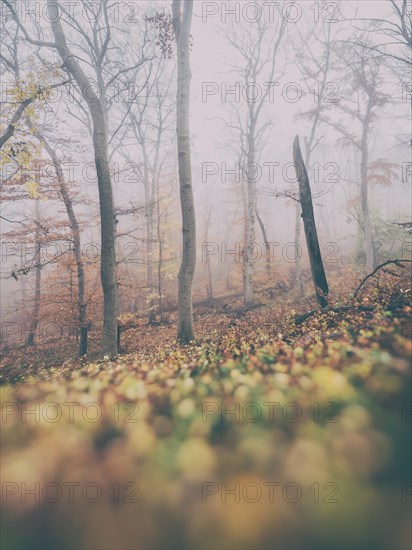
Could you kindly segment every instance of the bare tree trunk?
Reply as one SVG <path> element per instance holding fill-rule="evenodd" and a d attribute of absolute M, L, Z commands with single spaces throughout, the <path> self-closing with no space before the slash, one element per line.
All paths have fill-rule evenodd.
<path fill-rule="evenodd" d="M 144 207 L 145 213 L 146 241 L 146 281 L 148 292 L 148 320 L 149 324 L 153 324 L 156 320 L 155 309 L 155 301 L 153 297 L 154 292 L 153 275 L 153 231 L 154 183 L 155 173 L 150 178 L 150 168 L 146 145 L 145 137 L 141 132 L 141 122 L 135 117 L 132 118 L 137 129 L 137 136 L 141 146 L 143 157 L 143 182 L 145 201 Z M 156 167 L 156 162 L 153 168 L 153 171 Z M 156 151 L 156 156 L 159 154 Z"/>
<path fill-rule="evenodd" d="M 373 248 L 372 231 L 369 214 L 368 195 L 368 145 L 367 141 L 369 120 L 369 114 L 367 114 L 366 119 L 363 123 L 363 127 L 361 149 L 361 202 L 362 222 L 362 226 L 364 241 L 365 263 L 366 272 L 369 272 L 374 268 L 374 257 Z"/>
<path fill-rule="evenodd" d="M 85 300 L 85 280 L 84 265 L 81 252 L 80 227 L 74 211 L 72 198 L 70 196 L 68 188 L 60 162 L 55 151 L 41 133 L 36 130 L 29 120 L 28 122 L 29 126 L 34 134 L 44 147 L 49 155 L 53 163 L 59 185 L 60 194 L 67 212 L 73 243 L 73 252 L 77 269 L 77 298 L 78 318 L 80 333 L 80 337 L 78 355 L 81 356 L 87 354 L 88 340 L 88 329 L 86 317 L 87 306 Z"/>
<path fill-rule="evenodd" d="M 302 215 L 311 268 L 312 276 L 318 303 L 323 307 L 327 307 L 327 301 L 325 296 L 328 294 L 329 290 L 321 256 L 314 216 L 311 192 L 309 180 L 299 144 L 299 137 L 296 135 L 293 146 L 293 155 L 296 173 L 299 184 L 300 202 L 302 210 Z"/>
<path fill-rule="evenodd" d="M 146 239 L 147 243 L 146 247 L 147 255 L 146 272 L 147 284 L 149 291 L 149 298 L 148 302 L 149 310 L 148 320 L 149 324 L 153 324 L 156 318 L 155 311 L 155 301 L 153 295 L 154 291 L 153 276 L 153 198 L 147 190 L 145 199 L 146 233 Z"/>
<path fill-rule="evenodd" d="M 295 237 L 296 257 L 295 276 L 295 280 L 296 286 L 300 295 L 303 296 L 304 294 L 304 285 L 302 277 L 301 257 L 300 252 L 301 248 L 300 244 L 301 240 L 301 207 L 300 202 L 296 202 L 295 207 Z"/>
<path fill-rule="evenodd" d="M 254 118 L 250 114 L 250 126 L 248 129 L 248 152 L 247 157 L 248 165 L 247 188 L 247 211 L 245 233 L 246 240 L 244 252 L 244 305 L 248 307 L 254 304 L 254 288 L 255 266 L 253 257 L 255 241 L 255 222 L 257 199 L 256 191 L 255 168 L 255 159 Z"/>
<path fill-rule="evenodd" d="M 116 225 L 112 189 L 107 150 L 107 133 L 106 114 L 100 99 L 94 92 L 90 81 L 77 61 L 68 48 L 60 19 L 53 10 L 56 2 L 48 0 L 48 8 L 51 25 L 58 52 L 67 70 L 76 82 L 88 105 L 93 124 L 93 143 L 98 184 L 101 227 L 101 256 L 100 275 L 103 292 L 104 309 L 103 314 L 103 331 L 101 345 L 101 351 L 103 355 L 113 356 L 117 355 L 117 333 L 118 301 L 116 267 L 115 247 Z"/>
<path fill-rule="evenodd" d="M 163 257 L 163 236 L 161 232 L 161 221 L 160 204 L 159 187 L 157 183 L 157 227 L 158 249 L 158 265 L 157 274 L 158 298 L 159 318 L 159 322 L 162 323 L 164 322 L 163 309 L 163 296 L 162 279 Z"/>
<path fill-rule="evenodd" d="M 207 285 L 207 299 L 211 301 L 213 300 L 213 285 L 210 261 L 209 255 L 206 255 L 206 269 L 208 282 Z M 208 232 L 210 223 L 211 211 L 211 206 L 209 209 L 207 218 L 205 224 L 204 238 L 204 242 L 208 242 Z"/>
<path fill-rule="evenodd" d="M 245 301 L 246 277 L 246 265 L 244 248 L 247 242 L 247 226 L 248 212 L 247 195 L 245 187 L 242 179 L 241 184 L 241 191 L 243 211 L 244 226 L 243 229 L 243 240 L 244 244 L 242 256 L 242 273 L 243 293 L 243 297 Z M 241 156 L 239 163 L 240 166 L 242 166 L 242 158 Z M 224 242 L 228 243 L 228 238 L 226 238 Z M 227 284 L 228 291 L 230 288 Z M 230 232 L 230 225 L 228 230 Z"/>
<path fill-rule="evenodd" d="M 190 66 L 190 30 L 193 7 L 193 0 L 185 0 L 183 4 L 183 15 L 181 11 L 181 0 L 173 0 L 173 22 L 177 43 L 177 65 L 178 69 L 177 82 L 177 135 L 180 193 L 182 217 L 182 225 L 183 245 L 181 266 L 179 271 L 178 312 L 178 328 L 177 339 L 182 343 L 188 343 L 194 338 L 193 327 L 192 294 L 192 284 L 196 261 L 196 234 L 195 215 L 191 171 L 189 118 L 191 73 Z"/>
<path fill-rule="evenodd" d="M 220 267 L 223 263 L 224 268 L 222 273 L 225 280 L 226 290 L 232 290 L 231 275 L 231 265 L 229 261 L 228 262 L 226 257 L 223 259 L 221 256 Z M 224 237 L 224 244 L 228 245 L 233 227 L 233 224 L 225 224 Z"/>
<path fill-rule="evenodd" d="M 253 198 L 248 201 L 248 214 L 246 218 L 246 245 L 244 249 L 244 305 L 247 307 L 253 305 L 254 297 L 254 273 L 253 252 L 254 236 L 255 238 L 254 229 L 254 213 L 252 213 Z"/>
<path fill-rule="evenodd" d="M 39 321 L 40 304 L 41 294 L 41 272 L 42 268 L 41 263 L 41 242 L 40 235 L 41 231 L 40 222 L 40 213 L 39 198 L 35 198 L 35 222 L 36 226 L 35 233 L 35 254 L 34 258 L 35 264 L 35 285 L 34 304 L 31 323 L 29 333 L 26 342 L 28 346 L 34 345 L 35 341 L 35 336 Z"/>
<path fill-rule="evenodd" d="M 148 225 L 149 229 L 148 234 L 148 279 L 152 296 L 149 302 L 149 323 L 153 323 L 156 321 L 155 302 L 154 293 L 155 295 L 155 288 L 153 272 L 153 264 L 154 220 L 155 198 L 157 202 L 157 214 L 158 218 L 157 231 L 157 236 L 160 240 L 160 216 L 159 193 L 159 158 L 162 134 L 162 124 L 159 122 L 155 147 L 155 155 L 152 168 L 150 187 L 150 202 L 148 210 Z M 159 310 L 160 322 L 163 322 L 162 303 L 162 298 L 159 293 Z M 162 244 L 159 239 L 159 260 L 158 269 L 160 269 L 160 278 L 161 276 L 161 264 L 162 260 L 160 257 L 162 253 Z M 161 291 L 161 278 L 160 283 L 158 290 Z M 159 272 L 158 274 L 158 283 L 159 281 Z"/>
<path fill-rule="evenodd" d="M 267 238 L 265 227 L 257 209 L 256 210 L 256 216 L 261 230 L 265 248 L 266 256 L 266 272 L 268 280 L 269 282 L 270 278 L 270 267 L 271 260 L 270 249 L 270 245 Z"/>
<path fill-rule="evenodd" d="M 147 95 L 141 105 L 136 103 L 137 113 L 131 111 L 130 116 L 133 123 L 133 131 L 142 151 L 143 161 L 143 183 L 145 198 L 146 235 L 146 249 L 147 253 L 146 270 L 146 277 L 149 296 L 147 301 L 149 308 L 148 321 L 150 325 L 156 322 L 156 298 L 158 284 L 154 280 L 155 263 L 154 258 L 155 241 L 153 237 L 155 233 L 155 201 L 159 199 L 158 193 L 159 177 L 159 161 L 163 136 L 166 129 L 166 122 L 173 109 L 170 106 L 166 107 L 164 103 L 171 86 L 172 78 L 167 84 L 167 90 L 162 89 L 164 71 L 167 61 L 159 63 L 157 70 L 153 73 L 151 82 L 147 82 Z M 148 99 L 153 94 L 156 98 L 156 122 L 144 123 L 146 112 L 150 107 Z M 148 126 L 157 127 L 156 138 L 152 146 L 150 134 L 147 130 Z M 159 216 L 159 209 L 157 205 L 157 212 Z"/>
<path fill-rule="evenodd" d="M 245 307 L 253 306 L 254 300 L 255 274 L 256 268 L 255 264 L 256 260 L 255 224 L 257 203 L 257 163 L 256 148 L 268 124 L 260 123 L 260 117 L 269 92 L 268 86 L 264 93 L 259 94 L 259 98 L 247 98 L 247 113 L 245 117 L 240 109 L 235 109 L 237 121 L 235 125 L 231 124 L 227 127 L 235 128 L 239 134 L 239 153 L 241 160 L 246 161 L 247 168 L 245 198 L 246 205 L 245 226 L 245 241 L 243 249 L 243 277 L 244 303 Z M 264 77 L 271 83 L 276 71 L 276 63 L 280 46 L 282 42 L 286 27 L 284 19 L 280 17 L 275 25 L 261 22 L 256 26 L 240 24 L 229 30 L 229 43 L 234 47 L 242 62 L 236 67 L 235 71 L 244 84 L 246 88 Z M 268 41 L 269 45 L 270 55 L 266 57 L 261 46 Z"/>

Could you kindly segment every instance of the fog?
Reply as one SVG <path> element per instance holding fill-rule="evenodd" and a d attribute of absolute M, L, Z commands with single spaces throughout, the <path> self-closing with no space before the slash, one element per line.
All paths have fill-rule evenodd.
<path fill-rule="evenodd" d="M 412 313 L 412 0 L 166 0 L 0 0 L 1 319 L 0 352 L 2 502 L 1 547 L 10 550 L 98 549 L 103 550 L 271 550 L 407 550 L 411 548 L 411 395 Z"/>

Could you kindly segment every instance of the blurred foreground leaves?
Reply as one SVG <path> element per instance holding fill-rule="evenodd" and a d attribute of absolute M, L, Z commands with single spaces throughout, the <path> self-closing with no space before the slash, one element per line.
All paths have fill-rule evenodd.
<path fill-rule="evenodd" d="M 60 367 L 37 372 L 15 385 L 2 386 L 2 483 L 14 483 L 3 494 L 3 548 L 10 549 L 215 549 L 406 549 L 410 547 L 410 518 L 412 495 L 406 495 L 411 479 L 411 382 L 410 373 L 411 341 L 405 337 L 404 325 L 411 322 L 411 307 L 406 305 L 393 317 L 382 306 L 373 313 L 352 313 L 315 316 L 297 328 L 286 315 L 270 331 L 256 319 L 241 319 L 227 330 L 184 347 L 165 343 L 161 326 L 151 349 L 120 356 L 117 361 L 67 362 Z M 58 502 L 47 502 L 41 493 L 46 483 L 55 483 L 63 490 Z M 96 503 L 84 497 L 82 490 L 89 483 L 98 484 L 103 494 Z M 40 502 L 30 495 L 22 502 L 23 489 L 31 489 L 40 483 Z M 133 331 L 127 337 L 145 339 L 144 328 Z M 76 483 L 71 500 L 68 484 Z M 215 316 L 214 327 L 223 320 Z M 298 489 L 302 495 L 294 502 Z"/>

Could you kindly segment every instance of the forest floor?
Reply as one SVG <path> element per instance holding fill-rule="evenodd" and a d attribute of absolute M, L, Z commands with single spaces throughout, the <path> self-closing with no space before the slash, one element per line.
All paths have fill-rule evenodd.
<path fill-rule="evenodd" d="M 410 549 L 412 492 L 411 451 L 412 400 L 411 396 L 412 314 L 409 269 L 405 269 L 401 279 L 386 275 L 369 282 L 361 292 L 359 304 L 375 309 L 317 313 L 299 325 L 294 322 L 297 315 L 311 309 L 314 303 L 283 296 L 269 302 L 262 293 L 259 307 L 245 311 L 238 302 L 196 309 L 197 340 L 188 347 L 175 344 L 175 324 L 150 327 L 141 319 L 130 320 L 122 335 L 123 354 L 115 360 L 103 359 L 63 360 L 65 348 L 20 350 L 6 354 L 1 368 L 3 521 L 2 547 L 8 550 L 89 549 L 218 550 L 222 549 L 339 550 Z M 349 281 L 335 281 L 334 305 L 342 305 Z"/>

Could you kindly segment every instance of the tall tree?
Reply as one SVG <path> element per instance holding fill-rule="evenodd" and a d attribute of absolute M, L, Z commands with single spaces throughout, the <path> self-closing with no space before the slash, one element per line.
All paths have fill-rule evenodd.
<path fill-rule="evenodd" d="M 32 317 L 29 330 L 26 341 L 27 345 L 33 345 L 35 342 L 35 338 L 36 332 L 39 322 L 41 291 L 41 276 L 42 272 L 41 255 L 41 248 L 42 244 L 41 237 L 42 232 L 39 197 L 36 195 L 35 202 L 35 251 L 34 255 L 35 271 L 34 308 L 33 306 Z"/>
<path fill-rule="evenodd" d="M 373 235 L 370 216 L 369 179 L 370 147 L 371 134 L 378 118 L 378 112 L 389 102 L 389 96 L 382 91 L 382 63 L 376 59 L 371 59 L 367 49 L 347 43 L 341 46 L 338 53 L 343 68 L 347 68 L 344 79 L 341 83 L 342 87 L 346 92 L 345 99 L 338 102 L 337 107 L 347 119 L 332 120 L 326 115 L 321 115 L 322 121 L 332 126 L 341 136 L 340 140 L 345 145 L 353 146 L 360 156 L 360 181 L 358 185 L 360 192 L 360 203 L 359 216 L 357 220 L 361 230 L 363 245 L 365 270 L 370 273 L 374 266 L 374 258 Z"/>
<path fill-rule="evenodd" d="M 52 161 L 57 180 L 60 197 L 64 204 L 68 218 L 69 225 L 73 244 L 73 252 L 77 270 L 77 299 L 78 319 L 80 332 L 79 347 L 78 352 L 79 356 L 87 355 L 88 341 L 87 306 L 85 296 L 85 274 L 84 263 L 81 250 L 80 226 L 74 210 L 72 197 L 70 193 L 69 186 L 66 181 L 61 163 L 56 151 L 41 131 L 35 128 L 33 124 L 28 120 L 28 125 L 30 130 L 43 146 Z"/>
<path fill-rule="evenodd" d="M 142 161 L 141 178 L 139 178 L 143 184 L 146 233 L 146 279 L 149 297 L 148 302 L 149 308 L 148 321 L 153 324 L 156 320 L 155 301 L 157 293 L 154 272 L 154 261 L 156 236 L 155 227 L 156 202 L 158 198 L 158 191 L 160 172 L 161 167 L 169 153 L 169 149 L 162 149 L 163 141 L 167 138 L 172 125 L 175 102 L 170 100 L 169 94 L 172 90 L 172 82 L 175 77 L 173 69 L 168 73 L 168 61 L 163 56 L 150 63 L 142 100 L 135 103 L 130 110 L 131 134 L 140 148 Z M 127 160 L 131 164 L 130 152 L 127 148 L 119 151 Z"/>
<path fill-rule="evenodd" d="M 118 305 L 115 247 L 116 224 L 111 179 L 108 160 L 106 111 L 103 106 L 100 98 L 93 89 L 91 82 L 77 60 L 68 47 L 65 34 L 61 23 L 60 14 L 56 8 L 56 2 L 48 0 L 47 5 L 56 47 L 64 65 L 79 87 L 88 106 L 93 124 L 93 145 L 98 183 L 101 225 L 101 267 L 100 271 L 103 294 L 103 331 L 101 347 L 103 355 L 115 356 L 117 352 L 117 328 Z"/>
<path fill-rule="evenodd" d="M 173 26 L 177 43 L 177 140 L 179 175 L 181 211 L 182 215 L 182 234 L 183 242 L 182 259 L 178 277 L 179 282 L 178 291 L 178 328 L 177 337 L 179 342 L 188 343 L 194 338 L 193 325 L 192 290 L 192 285 L 196 262 L 196 223 L 191 170 L 190 135 L 189 118 L 191 69 L 190 71 L 190 32 L 193 7 L 193 0 L 183 0 L 183 11 L 181 0 L 173 0 L 172 6 Z"/>
<path fill-rule="evenodd" d="M 141 66 L 145 60 L 136 47 L 130 47 L 127 41 L 130 36 L 120 25 L 112 25 L 109 13 L 112 6 L 109 0 L 103 0 L 99 3 L 92 3 L 82 0 L 71 10 L 61 2 L 47 1 L 48 16 L 54 41 L 43 40 L 45 29 L 30 23 L 22 23 L 12 1 L 4 0 L 28 44 L 41 48 L 57 51 L 62 61 L 62 69 L 71 76 L 81 97 L 80 113 L 71 113 L 79 122 L 90 121 L 99 195 L 101 244 L 100 275 L 103 292 L 103 331 L 101 343 L 102 354 L 112 356 L 117 353 L 118 288 L 115 252 L 116 222 L 111 176 L 109 169 L 110 152 L 109 145 L 115 136 L 121 135 L 122 120 L 116 130 L 110 128 L 109 110 L 123 92 L 130 93 L 129 82 L 124 80 L 127 74 Z M 125 51 L 123 62 L 119 64 L 118 52 L 123 47 Z M 37 33 L 34 39 L 28 31 L 34 26 Z M 64 31 L 70 28 L 70 34 Z M 74 93 L 70 99 L 76 98 Z"/>
<path fill-rule="evenodd" d="M 263 121 L 263 111 L 268 99 L 273 94 L 274 78 L 277 67 L 277 59 L 286 27 L 286 18 L 280 17 L 280 23 L 276 26 L 260 20 L 255 23 L 246 25 L 238 24 L 233 25 L 227 29 L 227 39 L 235 52 L 236 63 L 232 70 L 241 80 L 246 95 L 245 108 L 235 104 L 240 102 L 240 98 L 236 99 L 232 111 L 234 115 L 226 126 L 236 130 L 239 136 L 240 150 L 238 155 L 246 161 L 245 180 L 246 185 L 245 242 L 243 260 L 244 306 L 251 306 L 254 302 L 255 270 L 254 250 L 255 246 L 255 224 L 257 216 L 257 188 L 258 174 L 257 165 L 260 143 L 265 131 L 269 125 L 271 121 Z"/>

